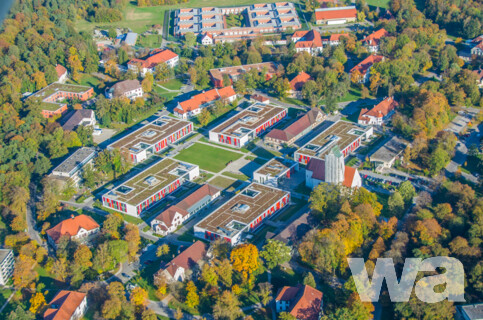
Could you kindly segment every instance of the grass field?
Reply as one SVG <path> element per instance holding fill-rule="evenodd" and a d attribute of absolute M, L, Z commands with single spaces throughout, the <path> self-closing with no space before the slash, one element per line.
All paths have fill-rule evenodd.
<path fill-rule="evenodd" d="M 389 0 L 367 0 L 367 4 L 370 6 L 378 7 L 383 8 L 388 8 L 389 6 Z"/>
<path fill-rule="evenodd" d="M 170 90 L 180 90 L 183 85 L 183 83 L 178 79 L 172 79 L 165 82 L 157 82 L 162 86 Z"/>
<path fill-rule="evenodd" d="M 78 31 L 91 31 L 96 27 L 108 28 L 109 27 L 118 27 L 129 28 L 134 32 L 141 33 L 149 29 L 151 26 L 156 24 L 163 25 L 164 21 L 164 15 L 166 10 L 175 10 L 180 8 L 214 6 L 224 6 L 225 4 L 217 0 L 191 0 L 189 1 L 173 5 L 146 7 L 137 7 L 134 1 L 129 3 L 123 11 L 123 20 L 119 22 L 107 23 L 99 23 L 82 20 L 76 21 L 75 26 Z M 230 3 L 231 6 L 236 6 L 249 5 L 261 2 L 258 0 L 236 0 Z M 268 0 L 264 3 L 273 3 L 279 0 Z"/>
<path fill-rule="evenodd" d="M 182 150 L 177 156 L 176 154 L 175 159 L 198 165 L 201 169 L 212 172 L 219 172 L 227 166 L 228 162 L 233 161 L 238 159 L 243 155 L 223 149 L 206 145 L 204 144 L 196 143 L 189 148 Z"/>
<path fill-rule="evenodd" d="M 223 175 L 226 176 L 237 179 L 238 180 L 246 181 L 250 178 L 244 174 L 239 174 L 231 172 L 224 172 Z"/>
<path fill-rule="evenodd" d="M 137 45 L 140 46 L 153 49 L 154 48 L 159 48 L 161 45 L 162 39 L 162 35 L 142 35 L 140 36 L 139 36 L 137 41 Z"/>
<path fill-rule="evenodd" d="M 233 185 L 237 181 L 230 178 L 226 178 L 224 177 L 218 176 L 208 182 L 208 183 L 223 189 L 226 189 Z"/>

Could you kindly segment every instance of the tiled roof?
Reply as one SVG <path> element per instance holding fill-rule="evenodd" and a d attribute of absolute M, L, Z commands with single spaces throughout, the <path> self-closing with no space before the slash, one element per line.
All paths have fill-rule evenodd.
<path fill-rule="evenodd" d="M 393 97 L 388 97 L 375 106 L 370 110 L 369 110 L 365 108 L 361 109 L 360 115 L 359 116 L 359 120 L 363 120 L 367 119 L 368 116 L 382 118 L 386 116 L 393 110 L 398 106 L 398 104 L 394 99 Z"/>
<path fill-rule="evenodd" d="M 343 37 L 349 38 L 349 35 L 347 34 L 331 34 L 329 40 L 332 41 L 338 41 Z"/>
<path fill-rule="evenodd" d="M 192 111 L 197 109 L 204 104 L 220 99 L 226 99 L 235 96 L 236 94 L 232 86 L 228 86 L 220 89 L 212 89 L 203 93 L 198 94 L 194 96 L 187 100 L 183 101 L 179 103 L 179 107 L 175 108 L 176 112 L 182 114 Z"/>
<path fill-rule="evenodd" d="M 278 301 L 289 301 L 290 305 L 290 314 L 300 320 L 315 320 L 319 319 L 321 308 L 323 294 L 318 290 L 307 285 L 300 285 L 300 284 L 296 287 L 283 287 L 280 292 L 276 299 Z"/>
<path fill-rule="evenodd" d="M 483 69 L 479 69 L 481 70 L 474 70 L 473 73 L 477 76 L 477 80 L 480 81 L 483 79 Z"/>
<path fill-rule="evenodd" d="M 271 130 L 266 136 L 266 137 L 270 138 L 284 141 L 288 141 L 297 136 L 306 129 L 312 125 L 316 122 L 317 117 L 321 111 L 317 109 L 312 109 L 303 116 L 286 128 L 284 130 L 276 129 Z"/>
<path fill-rule="evenodd" d="M 92 118 L 94 113 L 94 111 L 90 109 L 79 109 L 81 110 L 76 110 L 72 116 L 68 119 L 64 125 L 62 125 L 63 130 L 68 130 L 72 131 L 86 118 Z"/>
<path fill-rule="evenodd" d="M 190 214 L 185 210 L 175 205 L 169 207 L 156 217 L 155 220 L 161 221 L 164 222 L 165 226 L 168 228 L 170 228 L 175 217 L 177 212 L 178 213 L 180 214 L 184 217 Z"/>
<path fill-rule="evenodd" d="M 355 18 L 357 15 L 357 10 L 354 8 L 346 8 L 338 10 L 315 11 L 316 21 L 322 20 L 340 19 L 349 18 Z"/>
<path fill-rule="evenodd" d="M 269 98 L 262 95 L 256 94 L 255 94 L 251 96 L 251 100 L 252 99 L 256 101 L 263 102 L 269 101 Z"/>
<path fill-rule="evenodd" d="M 362 42 L 372 46 L 374 45 L 378 45 L 381 38 L 386 37 L 390 34 L 383 28 L 379 30 L 374 32 L 363 39 Z"/>
<path fill-rule="evenodd" d="M 383 56 L 379 55 L 371 55 L 369 56 L 358 64 L 353 68 L 351 69 L 351 73 L 357 70 L 363 75 L 366 73 L 373 64 L 379 62 L 383 60 Z"/>
<path fill-rule="evenodd" d="M 344 180 L 342 184 L 347 187 L 350 188 L 352 187 L 352 184 L 357 171 L 357 169 L 352 167 L 346 166 L 345 165 L 344 176 Z"/>
<path fill-rule="evenodd" d="M 45 311 L 44 316 L 44 320 L 70 320 L 75 311 L 80 305 L 86 296 L 86 294 L 78 292 L 62 290 L 58 293 L 50 303 L 53 307 L 54 305 L 58 308 L 50 308 Z"/>
<path fill-rule="evenodd" d="M 221 190 L 209 184 L 205 184 L 192 193 L 176 204 L 176 206 L 185 210 L 187 210 L 197 203 L 205 197 L 208 196 L 212 197 L 216 194 L 221 191 Z"/>
<path fill-rule="evenodd" d="M 313 79 L 310 75 L 305 72 L 301 72 L 294 78 L 290 81 L 291 90 L 298 91 L 302 90 L 303 85 L 308 81 Z"/>
<path fill-rule="evenodd" d="M 197 241 L 169 262 L 165 269 L 172 277 L 174 277 L 177 269 L 180 267 L 184 268 L 186 270 L 194 267 L 198 261 L 199 261 L 205 256 L 206 252 L 206 245 L 201 241 Z"/>
<path fill-rule="evenodd" d="M 322 47 L 322 39 L 320 33 L 316 30 L 312 30 L 308 31 L 299 31 L 295 32 L 292 38 L 303 38 L 305 39 L 301 41 L 297 41 L 295 45 L 296 48 L 305 48 L 309 47 L 314 48 L 318 48 Z"/>
<path fill-rule="evenodd" d="M 127 92 L 141 88 L 141 83 L 137 80 L 126 80 L 118 82 L 113 86 L 114 97 L 118 97 L 122 95 Z"/>
<path fill-rule="evenodd" d="M 58 76 L 59 78 L 67 72 L 67 70 L 64 66 L 57 64 L 55 68 Z"/>
<path fill-rule="evenodd" d="M 100 227 L 92 218 L 86 215 L 80 215 L 75 217 L 67 219 L 61 222 L 52 228 L 46 231 L 49 236 L 57 243 L 58 239 L 64 235 L 74 236 L 77 235 L 78 231 L 82 228 L 88 231 L 95 229 Z"/>
<path fill-rule="evenodd" d="M 164 50 L 157 49 L 152 51 L 149 57 L 144 60 L 138 59 L 133 59 L 127 63 L 130 64 L 140 63 L 142 67 L 147 68 L 152 68 L 159 64 L 163 62 L 166 62 L 178 56 L 177 54 L 168 49 Z"/>

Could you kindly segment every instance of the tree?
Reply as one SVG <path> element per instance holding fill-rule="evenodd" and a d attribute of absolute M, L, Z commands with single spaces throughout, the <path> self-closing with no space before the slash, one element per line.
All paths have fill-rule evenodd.
<path fill-rule="evenodd" d="M 227 287 L 231 287 L 232 285 L 232 278 L 233 268 L 228 259 L 225 259 L 220 262 L 219 262 L 217 266 L 216 271 L 221 281 Z"/>
<path fill-rule="evenodd" d="M 126 63 L 129 59 L 128 55 L 125 49 L 124 48 L 120 48 L 118 51 L 118 63 L 122 65 L 122 64 Z"/>
<path fill-rule="evenodd" d="M 140 287 L 135 287 L 131 292 L 130 297 L 130 301 L 136 306 L 145 306 L 147 303 L 148 294 L 146 290 Z"/>
<path fill-rule="evenodd" d="M 143 91 L 148 93 L 152 91 L 152 87 L 154 82 L 154 77 L 152 73 L 150 72 L 148 72 L 143 80 L 141 84 L 142 86 Z"/>
<path fill-rule="evenodd" d="M 124 240 L 126 240 L 128 244 L 128 257 L 129 261 L 133 261 L 136 257 L 136 255 L 139 250 L 139 246 L 141 242 L 141 238 L 139 232 L 139 230 L 137 226 L 131 223 L 130 223 L 125 226 L 125 233 Z"/>
<path fill-rule="evenodd" d="M 217 300 L 213 308 L 213 314 L 216 319 L 223 319 L 234 320 L 239 317 L 243 315 L 243 313 L 239 307 L 240 303 L 237 298 L 232 292 L 228 291 L 224 291 L 220 297 Z"/>
<path fill-rule="evenodd" d="M 107 216 L 107 217 L 103 224 L 102 231 L 108 235 L 115 239 L 119 239 L 120 238 L 119 233 L 119 229 L 123 223 L 123 219 L 121 215 L 118 213 L 112 213 Z"/>
<path fill-rule="evenodd" d="M 279 265 L 284 263 L 290 260 L 291 255 L 290 248 L 281 241 L 275 240 L 270 239 L 263 247 L 263 251 L 259 255 L 266 261 L 268 269 L 272 269 Z"/>
<path fill-rule="evenodd" d="M 234 270 L 242 273 L 245 280 L 247 280 L 249 275 L 251 275 L 258 267 L 258 249 L 252 244 L 241 244 L 233 249 L 231 255 L 231 262 Z"/>
<path fill-rule="evenodd" d="M 208 108 L 203 108 L 199 116 L 198 115 L 198 120 L 201 126 L 203 127 L 207 125 L 210 121 L 212 116 Z"/>
<path fill-rule="evenodd" d="M 51 272 L 57 280 L 61 281 L 65 281 L 65 280 L 67 276 L 67 263 L 65 258 L 63 257 L 62 257 L 54 261 L 51 268 Z"/>
<path fill-rule="evenodd" d="M 191 32 L 187 32 L 184 36 L 185 40 L 185 45 L 189 47 L 193 47 L 196 43 L 196 36 L 195 34 Z"/>
<path fill-rule="evenodd" d="M 405 203 L 407 203 L 411 202 L 413 198 L 416 194 L 416 191 L 414 187 L 410 181 L 403 181 L 398 188 L 398 190 L 404 200 Z"/>
<path fill-rule="evenodd" d="M 117 37 L 117 33 L 114 27 L 110 27 L 108 30 L 108 36 L 112 39 L 116 38 Z"/>
<path fill-rule="evenodd" d="M 21 254 L 18 258 L 15 265 L 13 276 L 13 283 L 16 288 L 25 288 L 33 286 L 38 276 L 37 272 L 32 268 L 36 264 L 35 260 L 31 257 Z"/>
<path fill-rule="evenodd" d="M 91 262 L 92 257 L 92 253 L 90 249 L 85 245 L 81 244 L 77 249 L 74 254 L 74 259 L 75 263 L 79 265 L 84 271 L 92 266 L 92 260 Z"/>
<path fill-rule="evenodd" d="M 273 287 L 270 283 L 266 282 L 262 283 L 259 283 L 259 289 L 258 294 L 260 298 L 260 300 L 263 305 L 267 305 L 270 301 L 270 296 L 272 292 L 272 287 Z"/>
<path fill-rule="evenodd" d="M 291 314 L 292 313 L 286 312 L 281 312 L 279 315 L 279 320 L 296 320 L 296 317 Z"/>
<path fill-rule="evenodd" d="M 404 209 L 404 200 L 400 193 L 396 191 L 388 197 L 388 206 L 389 210 L 397 216 L 401 215 Z"/>
<path fill-rule="evenodd" d="M 145 309 L 142 314 L 141 319 L 144 320 L 157 320 L 158 318 L 156 314 L 153 310 L 149 309 Z"/>
<path fill-rule="evenodd" d="M 8 320 L 34 320 L 36 316 L 29 311 L 24 310 L 20 305 L 17 305 L 16 309 L 10 312 L 9 317 L 8 315 Z"/>
<path fill-rule="evenodd" d="M 41 308 L 47 303 L 43 294 L 39 292 L 37 292 L 31 297 L 30 301 L 31 307 L 30 305 L 29 311 L 34 314 L 36 314 L 39 310 Z"/>
<path fill-rule="evenodd" d="M 314 288 L 316 288 L 316 282 L 314 277 L 312 273 L 313 272 L 307 272 L 303 280 L 303 284 L 306 285 L 310 286 Z"/>
<path fill-rule="evenodd" d="M 176 310 L 175 317 L 176 320 L 181 320 L 183 318 L 183 314 L 182 310 L 178 307 Z"/>
<path fill-rule="evenodd" d="M 274 82 L 273 87 L 275 91 L 278 95 L 279 97 L 284 98 L 288 96 L 288 93 L 291 88 L 290 85 L 290 83 L 287 78 L 279 78 Z"/>
<path fill-rule="evenodd" d="M 199 304 L 199 296 L 197 292 L 197 289 L 193 281 L 189 281 L 186 286 L 186 289 L 187 293 L 185 302 L 188 307 L 193 308 L 197 307 Z"/>
<path fill-rule="evenodd" d="M 163 245 L 158 246 L 156 253 L 156 256 L 159 257 L 163 256 L 168 254 L 170 250 L 169 246 L 167 244 L 163 244 Z"/>
<path fill-rule="evenodd" d="M 93 133 L 93 128 L 92 126 L 88 126 L 80 125 L 75 130 L 76 133 L 78 137 L 81 142 L 82 146 L 91 146 L 93 143 L 92 135 Z"/>
<path fill-rule="evenodd" d="M 201 279 L 207 284 L 211 286 L 216 286 L 218 282 L 219 277 L 217 273 L 216 272 L 216 268 L 206 263 L 207 264 L 204 264 L 202 268 Z"/>

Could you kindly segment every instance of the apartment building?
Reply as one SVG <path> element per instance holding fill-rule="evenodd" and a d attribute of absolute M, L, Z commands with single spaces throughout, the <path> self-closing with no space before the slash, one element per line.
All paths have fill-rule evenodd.
<path fill-rule="evenodd" d="M 323 45 L 321 36 L 318 30 L 313 29 L 308 31 L 297 31 L 291 36 L 291 41 L 295 43 L 295 48 L 296 52 L 307 52 L 312 55 L 317 55 L 323 51 Z"/>
<path fill-rule="evenodd" d="M 209 131 L 209 139 L 214 142 L 231 146 L 237 148 L 241 148 L 254 139 L 264 133 L 281 120 L 287 116 L 287 109 L 283 107 L 264 104 L 262 103 L 253 103 L 253 104 L 236 114 L 213 129 Z"/>
<path fill-rule="evenodd" d="M 10 249 L 0 249 L 0 285 L 5 286 L 13 274 L 14 270 L 15 259 L 14 258 L 13 251 Z"/>
<path fill-rule="evenodd" d="M 139 216 L 147 209 L 153 206 L 163 199 L 169 194 L 174 192 L 187 181 L 191 181 L 199 176 L 199 167 L 195 165 L 178 161 L 168 158 L 164 158 L 112 189 L 103 194 L 102 199 L 103 206 L 116 211 L 134 216 Z"/>
<path fill-rule="evenodd" d="M 62 221 L 52 228 L 46 231 L 48 243 L 55 249 L 57 248 L 57 244 L 62 237 L 68 237 L 73 240 L 88 244 L 93 238 L 97 236 L 100 230 L 100 227 L 98 223 L 90 217 L 86 215 L 77 215 Z"/>
<path fill-rule="evenodd" d="M 107 89 L 105 94 L 108 99 L 118 98 L 123 96 L 132 100 L 143 97 L 143 90 L 141 84 L 139 80 L 126 80 L 115 83 L 115 85 Z"/>
<path fill-rule="evenodd" d="M 148 124 L 121 138 L 106 147 L 110 150 L 119 149 L 122 153 L 126 154 L 130 161 L 136 164 L 144 161 L 153 154 L 160 153 L 170 145 L 175 143 L 190 134 L 193 130 L 193 123 L 188 121 L 181 120 L 166 116 L 162 116 Z"/>
<path fill-rule="evenodd" d="M 389 121 L 394 113 L 394 111 L 399 105 L 397 101 L 395 101 L 393 97 L 387 97 L 371 109 L 363 108 L 361 109 L 360 114 L 358 120 L 358 124 L 367 125 L 382 125 Z"/>
<path fill-rule="evenodd" d="M 139 72 L 143 78 L 147 73 L 154 73 L 156 66 L 162 63 L 166 63 L 170 68 L 174 68 L 178 64 L 179 60 L 179 56 L 171 50 L 167 49 L 164 50 L 160 49 L 156 49 L 151 51 L 146 59 L 133 59 L 128 62 L 128 70 L 131 70 L 135 72 Z"/>
<path fill-rule="evenodd" d="M 237 96 L 232 86 L 228 86 L 223 88 L 217 89 L 217 88 L 206 91 L 196 95 L 187 100 L 179 102 L 177 106 L 173 111 L 174 115 L 182 119 L 189 119 L 196 116 L 200 114 L 203 109 L 213 105 L 216 101 L 221 100 L 227 103 L 231 103 L 235 100 Z"/>
<path fill-rule="evenodd" d="M 87 147 L 83 147 L 77 150 L 55 168 L 54 168 L 52 172 L 52 176 L 72 180 L 77 185 L 81 179 L 82 170 L 86 165 L 90 165 L 93 161 L 97 154 L 96 150 L 93 148 Z"/>

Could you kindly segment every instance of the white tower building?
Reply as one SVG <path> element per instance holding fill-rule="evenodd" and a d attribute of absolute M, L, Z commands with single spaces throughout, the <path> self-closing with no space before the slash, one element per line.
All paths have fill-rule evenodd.
<path fill-rule="evenodd" d="M 331 150 L 325 157 L 325 182 L 335 184 L 342 183 L 344 182 L 345 168 L 344 157 L 338 146 L 334 146 Z"/>

